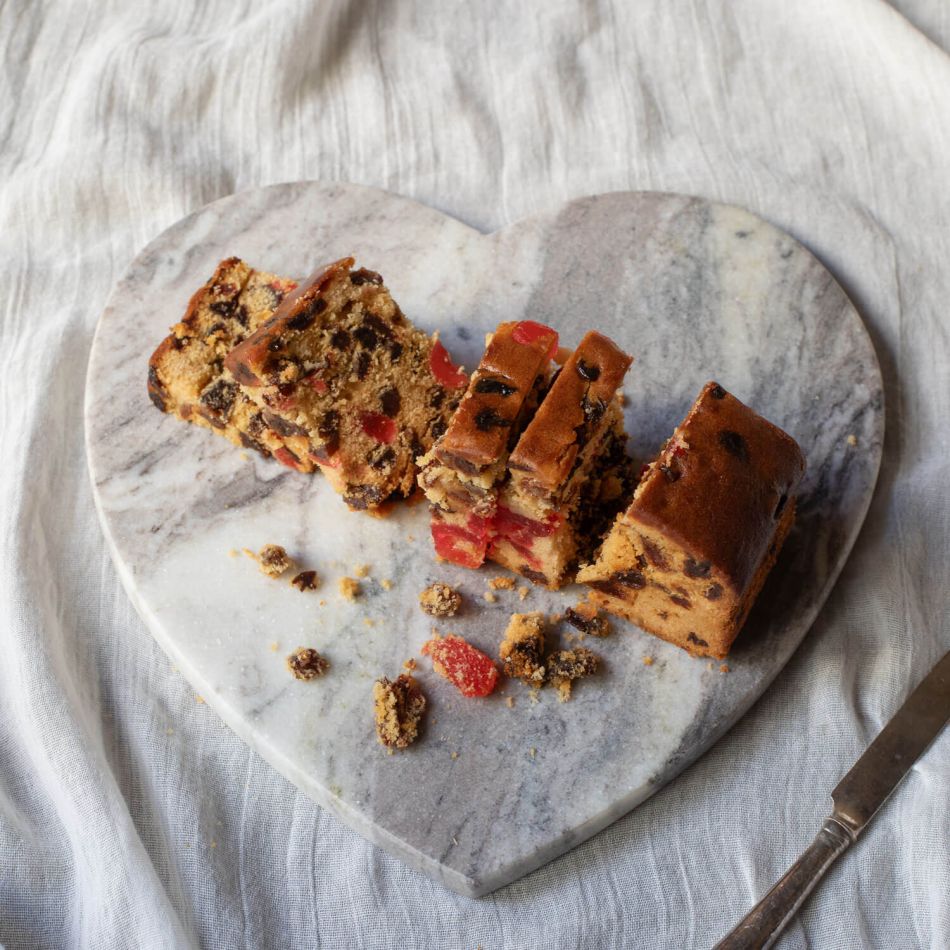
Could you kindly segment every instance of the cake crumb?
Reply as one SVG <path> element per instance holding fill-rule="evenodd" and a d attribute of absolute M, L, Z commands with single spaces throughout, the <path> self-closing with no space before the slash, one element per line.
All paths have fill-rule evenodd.
<path fill-rule="evenodd" d="M 174 729 L 170 727 L 166 728 L 165 732 L 167 736 L 170 736 L 174 734 Z"/>
<path fill-rule="evenodd" d="M 726 673 L 730 672 L 730 667 L 726 664 L 722 664 L 719 669 L 721 673 Z"/>
<path fill-rule="evenodd" d="M 599 657 L 591 651 L 583 647 L 579 647 L 571 650 L 563 650 L 550 655 L 547 659 L 547 680 L 556 688 L 560 702 L 567 702 L 571 696 L 572 685 L 575 680 L 588 676 L 596 672 L 599 664 Z"/>
<path fill-rule="evenodd" d="M 217 844 L 216 840 L 212 839 L 210 843 L 210 848 L 212 849 L 216 849 L 217 845 Z"/>
<path fill-rule="evenodd" d="M 379 583 L 383 590 L 390 591 L 393 587 L 393 581 L 389 579 L 384 579 Z"/>
<path fill-rule="evenodd" d="M 500 576 L 489 579 L 489 587 L 493 590 L 512 590 L 515 586 L 515 581 L 513 577 Z"/>
<path fill-rule="evenodd" d="M 497 602 L 497 596 L 491 591 L 486 591 L 483 595 L 484 600 L 489 603 L 493 603 Z"/>
<path fill-rule="evenodd" d="M 585 601 L 568 608 L 564 615 L 564 620 L 582 633 L 597 637 L 606 637 L 612 633 L 612 627 L 606 615 L 602 614 L 596 606 Z"/>
<path fill-rule="evenodd" d="M 499 653 L 504 671 L 507 675 L 519 679 L 532 687 L 544 684 L 545 668 L 542 658 L 544 650 L 544 618 L 541 612 L 521 614 L 512 614 L 502 642 L 499 648 Z"/>
<path fill-rule="evenodd" d="M 234 548 L 232 548 L 227 552 L 229 557 L 234 558 L 239 557 L 241 552 Z"/>
<path fill-rule="evenodd" d="M 426 707 L 426 699 L 414 678 L 408 674 L 400 674 L 394 682 L 382 677 L 375 682 L 373 690 L 375 722 L 378 741 L 392 752 L 396 749 L 405 749 L 415 741 L 418 735 L 419 725 Z"/>
<path fill-rule="evenodd" d="M 403 664 L 404 669 L 410 672 L 417 670 L 417 661 L 413 658 L 409 658 Z"/>
<path fill-rule="evenodd" d="M 273 652 L 277 652 L 279 649 L 279 642 L 274 641 L 269 644 L 269 649 Z"/>
<path fill-rule="evenodd" d="M 323 607 L 327 606 L 327 602 L 328 603 L 325 599 L 321 599 L 318 603 L 319 603 L 319 606 Z"/>
<path fill-rule="evenodd" d="M 513 696 L 508 696 L 505 701 L 508 708 L 513 709 L 515 706 L 515 700 Z"/>
<path fill-rule="evenodd" d="M 346 599 L 352 601 L 356 599 L 362 591 L 358 581 L 350 577 L 341 577 L 338 583 L 339 593 Z"/>
<path fill-rule="evenodd" d="M 532 759 L 536 757 L 537 751 L 538 750 L 534 747 L 530 747 L 528 751 L 529 751 L 529 755 Z"/>
<path fill-rule="evenodd" d="M 454 751 L 450 753 L 450 758 L 454 760 L 458 759 L 459 755 L 458 751 Z"/>
<path fill-rule="evenodd" d="M 250 556 L 256 560 L 262 573 L 273 578 L 277 578 L 295 566 L 293 560 L 282 546 L 274 544 L 268 544 L 263 546 L 256 555 L 245 550 Z"/>
<path fill-rule="evenodd" d="M 316 571 L 310 570 L 299 572 L 291 581 L 291 585 L 301 591 L 311 591 L 316 589 L 319 584 L 319 580 Z"/>
<path fill-rule="evenodd" d="M 440 582 L 435 582 L 421 592 L 419 596 L 420 609 L 431 616 L 440 617 L 448 617 L 455 616 L 462 604 L 462 597 L 457 591 L 448 585 Z"/>
<path fill-rule="evenodd" d="M 356 577 L 361 578 L 365 578 L 369 576 L 370 572 L 370 564 L 362 564 L 357 566 L 354 570 Z"/>
<path fill-rule="evenodd" d="M 368 627 L 375 627 L 375 621 L 370 618 L 363 618 L 363 624 Z"/>
<path fill-rule="evenodd" d="M 518 588 L 518 595 L 520 600 L 523 601 L 526 599 L 530 591 L 530 589 L 526 586 L 522 586 Z"/>
<path fill-rule="evenodd" d="M 653 656 L 648 655 L 643 657 L 642 661 L 645 666 L 651 666 L 654 664 L 655 660 Z"/>
<path fill-rule="evenodd" d="M 329 662 L 315 650 L 311 648 L 301 647 L 287 657 L 286 663 L 289 670 L 296 679 L 308 681 L 325 674 L 329 667 Z"/>
<path fill-rule="evenodd" d="M 201 695 L 196 694 L 195 699 L 197 704 L 205 704 L 205 701 Z"/>
<path fill-rule="evenodd" d="M 411 543 L 415 541 L 416 540 L 415 535 L 411 534 L 407 534 L 406 539 L 407 542 Z"/>
<path fill-rule="evenodd" d="M 857 446 L 858 442 L 857 437 L 853 434 L 849 434 L 846 441 L 849 446 L 853 447 Z"/>

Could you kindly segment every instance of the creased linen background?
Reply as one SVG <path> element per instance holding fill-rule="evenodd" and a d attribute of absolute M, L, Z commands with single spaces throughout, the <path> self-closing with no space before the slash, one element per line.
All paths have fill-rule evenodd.
<path fill-rule="evenodd" d="M 712 0 L 366 3 L 227 2 L 133 4 L 23 1 L 0 4 L 0 283 L 2 420 L 0 486 L 0 943 L 8 948 L 119 947 L 689 948 L 711 946 L 779 875 L 817 831 L 836 781 L 950 642 L 946 607 L 950 561 L 950 58 L 950 6 L 943 0 L 775 0 Z M 481 901 L 458 897 L 375 849 L 306 799 L 237 740 L 171 668 L 121 590 L 96 522 L 83 450 L 82 401 L 86 360 L 96 321 L 113 284 L 139 249 L 164 228 L 210 200 L 254 186 L 306 177 L 389 187 L 488 231 L 576 196 L 616 189 L 679 190 L 745 206 L 793 233 L 820 256 L 851 294 L 869 327 L 885 374 L 888 430 L 882 474 L 865 529 L 839 583 L 804 644 L 768 693 L 719 745 L 650 802 L 553 864 Z M 950 734 L 946 732 L 788 930 L 782 948 L 950 948 Z"/>

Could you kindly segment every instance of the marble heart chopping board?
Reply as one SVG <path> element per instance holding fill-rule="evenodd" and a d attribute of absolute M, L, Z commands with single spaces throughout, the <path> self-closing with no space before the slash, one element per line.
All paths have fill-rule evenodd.
<path fill-rule="evenodd" d="M 800 643 L 843 565 L 865 515 L 878 471 L 883 437 L 882 383 L 875 354 L 858 314 L 822 264 L 793 239 L 745 211 L 686 196 L 621 192 L 583 199 L 487 236 L 413 201 L 368 188 L 308 182 L 274 186 L 231 196 L 194 213 L 158 237 L 134 261 L 102 316 L 92 348 L 86 394 L 87 449 L 97 503 L 118 573 L 152 633 L 198 692 L 242 738 L 297 786 L 369 839 L 459 892 L 476 896 L 510 882 L 590 836 L 650 796 L 717 740 L 761 694 Z M 519 683 L 506 683 L 488 700 L 466 700 L 420 660 L 419 678 L 431 702 L 425 735 L 409 751 L 390 756 L 374 740 L 371 685 L 380 674 L 395 676 L 429 636 L 433 623 L 417 609 L 417 595 L 431 580 L 444 579 L 468 595 L 464 614 L 440 626 L 494 654 L 511 611 L 560 612 L 582 592 L 532 590 L 526 600 L 500 590 L 493 605 L 482 598 L 494 569 L 470 572 L 434 561 L 423 505 L 405 507 L 384 521 L 349 512 L 323 481 L 241 452 L 217 436 L 158 413 L 146 398 L 146 360 L 221 257 L 236 255 L 259 267 L 293 276 L 352 252 L 362 265 L 381 271 L 404 311 L 425 330 L 439 329 L 450 351 L 470 368 L 476 364 L 484 334 L 501 320 L 531 318 L 554 325 L 569 346 L 589 327 L 605 332 L 636 357 L 627 382 L 627 424 L 635 456 L 647 459 L 676 425 L 703 384 L 713 378 L 799 439 L 809 463 L 796 526 L 725 672 L 624 624 L 607 640 L 590 643 L 604 659 L 603 673 L 578 685 L 569 704 L 545 690 L 534 703 Z M 324 580 L 320 591 L 305 594 L 261 575 L 252 561 L 228 551 L 278 542 Z M 333 664 L 325 679 L 305 684 L 289 677 L 283 658 L 298 645 L 316 646 Z M 342 599 L 336 582 L 363 563 L 371 567 L 357 602 Z"/>

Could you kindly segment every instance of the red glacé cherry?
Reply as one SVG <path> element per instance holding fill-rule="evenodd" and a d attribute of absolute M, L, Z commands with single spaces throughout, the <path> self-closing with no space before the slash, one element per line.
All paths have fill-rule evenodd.
<path fill-rule="evenodd" d="M 431 524 L 431 533 L 436 553 L 445 560 L 469 568 L 478 568 L 483 563 L 488 541 L 488 532 L 485 520 L 471 515 L 466 526 L 450 525 L 434 519 Z"/>
<path fill-rule="evenodd" d="M 430 369 L 434 377 L 444 386 L 450 388 L 459 388 L 467 385 L 468 377 L 452 361 L 446 349 L 440 341 L 436 341 L 432 348 L 429 361 Z"/>
<path fill-rule="evenodd" d="M 450 635 L 442 638 L 435 638 L 426 642 L 422 648 L 423 655 L 431 656 L 434 669 L 455 685 L 466 697 L 483 697 L 489 695 L 494 689 L 498 680 L 498 671 L 490 657 L 471 645 L 461 637 Z"/>
<path fill-rule="evenodd" d="M 363 412 L 360 417 L 361 427 L 366 434 L 378 442 L 383 443 L 392 443 L 395 439 L 398 432 L 394 421 L 381 413 L 369 412 Z"/>
<path fill-rule="evenodd" d="M 548 326 L 528 320 L 518 322 L 512 333 L 512 337 L 518 344 L 529 345 L 539 340 L 543 340 L 549 336 L 553 337 L 547 356 L 548 359 L 553 359 L 557 352 L 559 344 L 558 333 Z"/>

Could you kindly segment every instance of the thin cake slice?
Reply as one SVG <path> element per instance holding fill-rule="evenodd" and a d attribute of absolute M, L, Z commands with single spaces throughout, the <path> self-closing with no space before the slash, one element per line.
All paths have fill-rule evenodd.
<path fill-rule="evenodd" d="M 577 580 L 592 586 L 590 600 L 696 655 L 724 658 L 737 636 L 794 522 L 795 494 L 805 471 L 805 460 L 798 445 L 790 436 L 751 410 L 713 381 L 706 385 L 686 417 L 644 475 L 628 509 L 617 518 L 594 563 L 580 569 Z"/>
<path fill-rule="evenodd" d="M 631 464 L 625 452 L 626 437 L 619 388 L 632 359 L 606 337 L 594 331 L 588 332 L 561 370 L 507 461 L 510 477 L 499 494 L 489 558 L 539 584 L 555 589 L 572 579 L 578 560 L 591 557 L 595 541 L 618 511 L 631 481 Z"/>
<path fill-rule="evenodd" d="M 193 295 L 182 319 L 155 351 L 149 361 L 148 390 L 151 400 L 160 410 L 220 433 L 236 444 L 259 451 L 265 456 L 273 455 L 285 464 L 306 471 L 313 471 L 313 463 L 290 452 L 281 436 L 269 427 L 258 408 L 243 393 L 223 363 L 229 350 L 271 317 L 283 298 L 297 286 L 295 281 L 253 269 L 238 258 L 232 257 L 221 262 L 208 282 Z"/>
<path fill-rule="evenodd" d="M 505 475 L 509 451 L 533 414 L 548 383 L 552 359 L 558 348 L 558 335 L 553 329 L 531 321 L 501 323 L 491 336 L 484 355 L 446 432 L 420 462 L 419 482 L 431 505 L 431 530 L 436 553 L 442 558 L 467 567 L 478 568 L 485 559 L 495 512 L 498 487 Z"/>
<path fill-rule="evenodd" d="M 260 408 L 267 424 L 282 436 L 293 454 L 315 462 L 352 509 L 374 509 L 389 499 L 408 497 L 416 486 L 415 458 L 425 453 L 446 428 L 448 418 L 457 405 L 467 378 L 452 365 L 442 344 L 411 325 L 391 297 L 380 275 L 367 269 L 353 269 L 354 258 L 345 258 L 320 269 L 283 300 L 273 316 L 226 357 L 225 364 L 246 393 Z"/>

